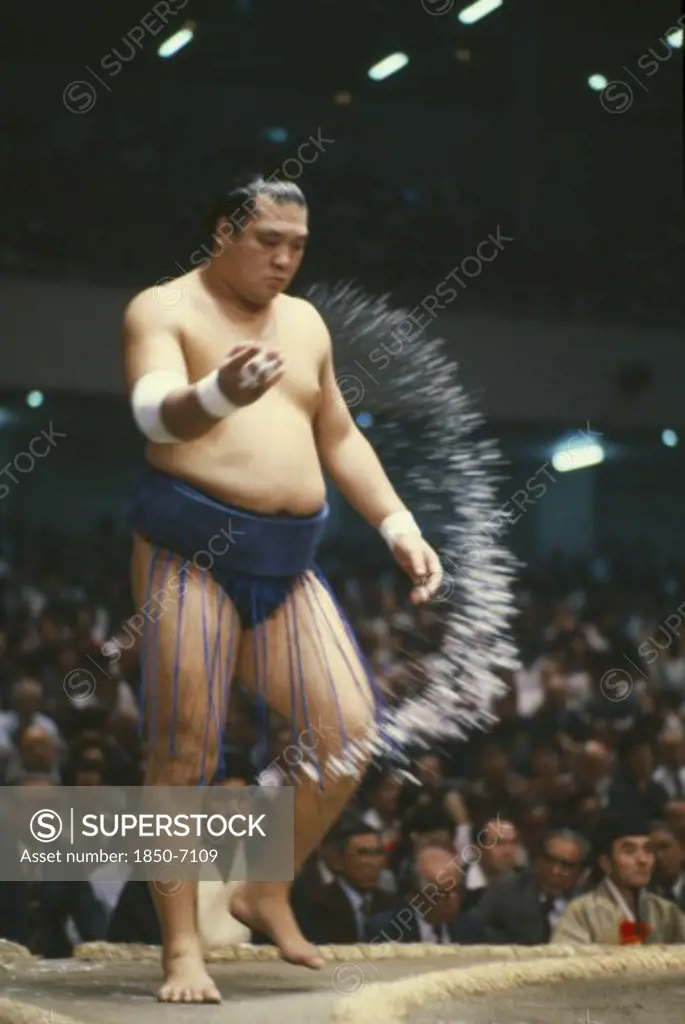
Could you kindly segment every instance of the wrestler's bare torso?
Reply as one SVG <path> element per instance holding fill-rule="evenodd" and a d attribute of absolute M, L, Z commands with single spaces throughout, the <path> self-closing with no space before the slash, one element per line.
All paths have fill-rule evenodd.
<path fill-rule="evenodd" d="M 182 347 L 190 383 L 196 382 L 221 364 L 232 347 L 248 341 L 283 351 L 286 370 L 284 378 L 253 404 L 237 410 L 198 439 L 173 445 L 148 442 L 146 457 L 154 467 L 179 478 L 222 501 L 262 513 L 311 514 L 320 508 L 325 499 L 325 483 L 314 436 L 314 420 L 319 406 L 321 374 L 329 343 L 327 334 L 308 302 L 283 294 L 274 298 L 267 314 L 243 325 L 204 285 L 197 270 L 157 288 L 157 301 L 150 305 L 152 316 L 158 315 L 166 329 L 173 331 Z M 174 305 L 163 304 L 179 294 L 184 297 Z"/>

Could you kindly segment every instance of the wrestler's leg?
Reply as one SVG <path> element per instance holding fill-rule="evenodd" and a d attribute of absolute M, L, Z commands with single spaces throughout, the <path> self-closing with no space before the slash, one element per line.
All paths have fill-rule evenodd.
<path fill-rule="evenodd" d="M 240 633 L 237 611 L 209 573 L 192 566 L 181 575 L 182 559 L 153 547 L 138 537 L 133 537 L 132 588 L 137 607 L 147 610 L 148 620 L 141 648 L 142 681 L 149 750 L 145 768 L 145 786 L 193 786 L 211 781 L 218 764 L 230 684 L 236 662 Z M 161 925 L 165 981 L 157 996 L 163 1002 L 219 1002 L 221 996 L 206 972 L 200 944 L 197 919 L 197 882 L 186 881 L 178 894 L 157 882 L 149 887 Z"/>
<path fill-rule="evenodd" d="M 373 738 L 377 711 L 376 698 L 354 644 L 327 587 L 310 571 L 298 581 L 284 605 L 262 625 L 243 633 L 237 670 L 242 684 L 254 688 L 270 707 L 293 722 L 293 746 L 296 752 L 289 760 L 302 756 L 322 773 L 322 778 L 310 778 L 304 771 L 295 768 L 295 868 L 296 872 L 338 818 L 360 783 L 352 772 L 332 772 L 334 759 L 350 753 L 354 746 Z M 303 938 L 289 903 L 290 882 L 249 882 L 237 888 L 231 901 L 231 912 L 255 930 L 267 933 L 289 961 L 316 968 L 324 964 L 314 947 Z M 357 762 L 362 773 L 369 755 Z"/>

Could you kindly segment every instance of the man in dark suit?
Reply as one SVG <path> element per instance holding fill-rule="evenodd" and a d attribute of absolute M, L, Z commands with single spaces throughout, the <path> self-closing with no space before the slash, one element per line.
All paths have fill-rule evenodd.
<path fill-rule="evenodd" d="M 681 910 L 685 912 L 685 872 L 683 868 L 683 853 L 680 844 L 670 828 L 664 822 L 654 822 L 651 827 L 650 838 L 656 859 L 655 870 L 650 888 L 653 892 L 675 903 Z"/>
<path fill-rule="evenodd" d="M 0 937 L 26 946 L 32 953 L 45 958 L 69 958 L 73 949 L 67 924 L 72 920 L 83 942 L 97 941 L 105 938 L 107 927 L 107 912 L 96 896 L 88 879 L 67 882 L 45 878 L 40 865 L 20 861 L 27 848 L 38 853 L 38 845 L 28 830 L 30 811 L 23 810 L 33 798 L 40 807 L 42 784 L 17 786 L 13 793 L 15 800 L 0 818 L 0 862 L 21 868 L 23 876 L 12 881 L 0 881 Z"/>
<path fill-rule="evenodd" d="M 485 942 L 491 944 L 539 945 L 549 943 L 553 930 L 575 892 L 587 857 L 587 845 L 584 839 L 571 832 L 557 831 L 549 834 L 544 840 L 539 854 L 531 868 L 504 876 L 492 882 L 472 913 L 485 932 Z"/>
<path fill-rule="evenodd" d="M 462 892 L 462 874 L 456 854 L 441 847 L 426 847 L 417 853 L 408 887 L 408 895 L 388 910 L 374 915 L 368 920 L 367 941 L 374 943 L 390 943 L 473 944 L 485 942 L 485 933 L 481 924 L 470 914 L 461 912 Z"/>
<path fill-rule="evenodd" d="M 647 819 L 664 819 L 668 806 L 672 801 L 664 787 L 654 780 L 652 776 L 655 765 L 653 746 L 649 738 L 639 732 L 635 733 L 631 731 L 624 735 L 618 743 L 618 762 L 619 772 L 608 793 L 609 810 L 619 816 L 637 814 Z"/>
<path fill-rule="evenodd" d="M 327 839 L 328 861 L 334 876 L 331 883 L 317 882 L 308 893 L 300 889 L 293 896 L 293 910 L 304 935 L 314 944 L 352 944 L 365 941 L 367 919 L 371 915 L 387 907 L 392 898 L 379 890 L 380 873 L 386 861 L 380 834 L 352 812 L 343 817 Z"/>

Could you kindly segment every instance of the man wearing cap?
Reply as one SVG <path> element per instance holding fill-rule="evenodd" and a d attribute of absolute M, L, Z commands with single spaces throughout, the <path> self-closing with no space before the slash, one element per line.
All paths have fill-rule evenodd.
<path fill-rule="evenodd" d="M 591 891 L 570 903 L 553 933 L 552 943 L 621 945 L 654 943 L 673 944 L 685 942 L 685 916 L 674 903 L 648 891 L 655 864 L 655 854 L 650 835 L 650 824 L 639 817 L 607 817 L 600 823 L 595 840 L 596 865 L 604 877 Z"/>

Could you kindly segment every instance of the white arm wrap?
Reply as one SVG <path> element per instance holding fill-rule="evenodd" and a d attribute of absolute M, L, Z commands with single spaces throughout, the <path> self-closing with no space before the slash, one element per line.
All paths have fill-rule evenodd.
<path fill-rule="evenodd" d="M 131 405 L 136 423 L 141 432 L 153 442 L 162 443 L 179 443 L 180 439 L 171 434 L 162 423 L 161 408 L 164 400 L 172 391 L 188 386 L 188 381 L 184 375 L 176 371 L 159 371 L 148 372 L 136 382 L 131 394 Z"/>
<path fill-rule="evenodd" d="M 218 383 L 218 369 L 203 378 L 195 384 L 195 392 L 198 402 L 207 414 L 217 419 L 223 419 L 237 408 L 222 392 Z"/>
<path fill-rule="evenodd" d="M 379 528 L 379 532 L 391 549 L 400 535 L 413 534 L 421 536 L 421 531 L 412 514 L 407 511 L 399 511 L 389 515 L 384 519 Z"/>

